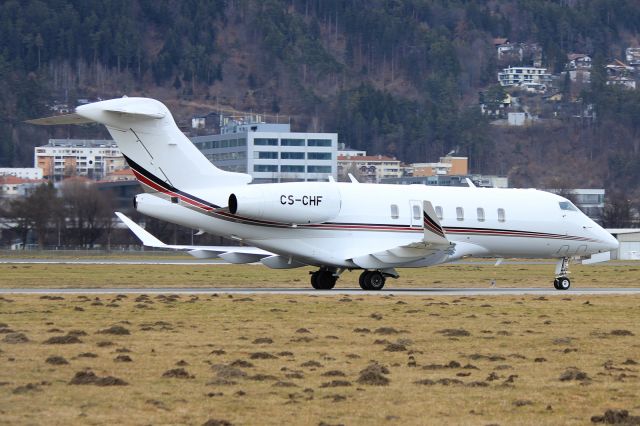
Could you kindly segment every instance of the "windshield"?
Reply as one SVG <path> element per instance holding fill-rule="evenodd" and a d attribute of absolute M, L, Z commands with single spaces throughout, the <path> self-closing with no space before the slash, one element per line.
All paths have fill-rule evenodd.
<path fill-rule="evenodd" d="M 559 205 L 561 209 L 561 210 L 570 211 L 579 211 L 571 202 L 567 201 L 561 201 L 560 203 L 559 201 Z"/>

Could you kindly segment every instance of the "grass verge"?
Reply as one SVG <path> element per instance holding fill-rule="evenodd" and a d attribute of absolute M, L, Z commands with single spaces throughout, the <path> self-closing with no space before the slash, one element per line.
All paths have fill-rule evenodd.
<path fill-rule="evenodd" d="M 513 296 L 490 297 L 292 296 L 219 296 L 214 294 L 205 296 L 5 296 L 0 299 L 0 424 L 52 423 L 149 424 L 203 424 L 210 419 L 235 424 L 449 424 L 585 424 L 608 409 L 625 409 L 638 416 L 640 310 L 638 297 L 620 296 L 579 297 L 563 294 L 551 297 Z"/>

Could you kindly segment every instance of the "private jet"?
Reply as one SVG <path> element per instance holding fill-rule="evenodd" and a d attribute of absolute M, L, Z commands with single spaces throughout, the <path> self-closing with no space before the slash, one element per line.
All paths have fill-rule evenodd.
<path fill-rule="evenodd" d="M 310 278 L 312 288 L 330 291 L 344 271 L 361 270 L 359 285 L 363 290 L 382 290 L 388 277 L 399 278 L 398 269 L 427 267 L 468 258 L 548 258 L 557 259 L 554 288 L 566 291 L 571 285 L 568 268 L 570 258 L 606 260 L 610 251 L 618 247 L 617 240 L 562 196 L 533 189 L 504 189 L 468 187 L 440 187 L 420 185 L 362 184 L 351 176 L 351 182 L 300 182 L 253 184 L 251 175 L 221 170 L 212 164 L 178 128 L 168 108 L 162 102 L 147 98 L 124 97 L 80 106 L 71 114 L 31 120 L 31 124 L 46 125 L 97 123 L 105 125 L 144 190 L 134 198 L 134 208 L 142 214 L 235 241 L 237 246 L 206 246 L 168 245 L 157 239 L 122 213 L 115 213 L 146 246 L 187 251 L 197 258 L 219 258 L 238 264 L 259 262 L 270 268 L 315 267 Z"/>

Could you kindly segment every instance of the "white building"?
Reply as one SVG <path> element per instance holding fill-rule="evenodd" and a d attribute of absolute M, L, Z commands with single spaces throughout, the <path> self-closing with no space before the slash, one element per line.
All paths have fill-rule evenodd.
<path fill-rule="evenodd" d="M 98 181 L 108 174 L 126 167 L 126 163 L 114 140 L 51 139 L 47 145 L 36 147 L 34 157 L 35 166 L 42 169 L 43 177 L 50 180 L 58 181 L 71 176 L 84 176 Z"/>
<path fill-rule="evenodd" d="M 393 178 L 397 178 L 402 176 L 401 162 L 397 159 L 380 155 L 375 156 L 338 156 L 338 172 L 343 181 L 349 172 L 359 177 L 363 182 L 372 183 L 379 183 L 382 179 Z"/>
<path fill-rule="evenodd" d="M 552 77 L 547 71 L 547 68 L 531 67 L 510 67 L 504 69 L 498 73 L 498 79 L 500 84 L 505 87 L 520 86 L 531 84 L 537 84 L 544 85 L 550 82 Z"/>
<path fill-rule="evenodd" d="M 337 133 L 313 133 L 291 132 L 289 124 L 274 124 L 261 122 L 260 117 L 246 117 L 245 122 L 231 121 L 221 128 L 221 134 L 191 137 L 192 142 L 212 163 L 223 170 L 252 174 L 255 182 L 314 181 L 326 181 L 330 177 L 337 178 Z"/>
<path fill-rule="evenodd" d="M 611 253 L 611 259 L 616 260 L 640 260 L 640 229 L 636 228 L 628 228 L 624 229 L 607 229 L 607 231 L 613 235 L 619 242 L 619 248 Z"/>
<path fill-rule="evenodd" d="M 0 176 L 14 176 L 18 178 L 35 180 L 43 178 L 43 173 L 42 169 L 38 167 L 32 168 L 0 168 Z"/>

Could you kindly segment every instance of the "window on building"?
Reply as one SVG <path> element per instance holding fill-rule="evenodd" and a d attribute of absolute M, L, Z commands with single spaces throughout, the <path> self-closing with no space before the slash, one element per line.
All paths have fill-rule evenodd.
<path fill-rule="evenodd" d="M 304 146 L 304 139 L 281 139 L 281 146 Z"/>
<path fill-rule="evenodd" d="M 309 152 L 306 157 L 310 160 L 331 160 L 332 156 L 333 155 L 329 152 L 325 153 L 317 152 Z"/>
<path fill-rule="evenodd" d="M 439 220 L 443 220 L 443 208 L 440 206 L 436 206 L 435 209 L 436 215 Z"/>
<path fill-rule="evenodd" d="M 254 158 L 261 159 L 276 159 L 278 158 L 278 154 L 279 153 L 275 152 L 274 152 L 254 151 Z"/>
<path fill-rule="evenodd" d="M 258 164 L 254 165 L 254 172 L 277 172 L 278 170 L 278 166 L 276 165 L 263 165 Z"/>
<path fill-rule="evenodd" d="M 331 140 L 329 139 L 308 139 L 308 146 L 312 147 L 328 147 L 332 146 Z"/>
<path fill-rule="evenodd" d="M 283 159 L 304 159 L 305 154 L 303 153 L 305 152 L 281 152 L 280 154 L 280 158 Z"/>
<path fill-rule="evenodd" d="M 297 173 L 304 173 L 304 168 L 306 168 L 302 165 L 284 165 L 280 166 L 280 172 Z"/>
<path fill-rule="evenodd" d="M 505 222 L 506 218 L 505 211 L 503 208 L 499 208 L 497 211 L 498 215 L 498 221 L 501 222 Z"/>
<path fill-rule="evenodd" d="M 309 165 L 311 166 L 307 166 L 307 169 L 308 173 L 332 173 L 331 166 L 319 166 Z"/>
<path fill-rule="evenodd" d="M 254 141 L 254 145 L 261 146 L 278 146 L 278 139 L 272 138 L 255 138 Z"/>
<path fill-rule="evenodd" d="M 456 207 L 456 216 L 458 221 L 463 221 L 464 219 L 464 211 L 462 207 Z"/>
<path fill-rule="evenodd" d="M 477 207 L 477 220 L 480 222 L 484 222 L 485 220 L 485 214 L 484 209 L 479 207 L 478 209 Z"/>
<path fill-rule="evenodd" d="M 397 205 L 396 204 L 392 204 L 390 207 L 391 211 L 391 218 L 394 219 L 398 219 L 399 217 L 399 210 Z"/>

